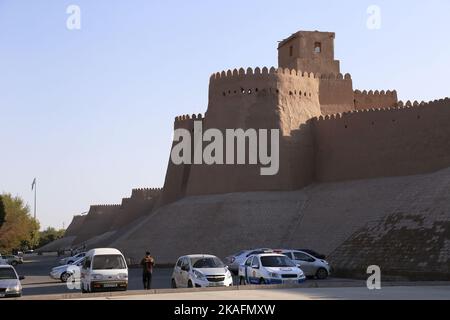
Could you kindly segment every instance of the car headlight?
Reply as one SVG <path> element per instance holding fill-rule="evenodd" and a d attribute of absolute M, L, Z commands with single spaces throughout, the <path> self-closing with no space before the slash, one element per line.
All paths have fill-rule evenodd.
<path fill-rule="evenodd" d="M 94 280 L 102 280 L 103 278 L 103 276 L 99 274 L 93 274 L 92 277 Z"/>
<path fill-rule="evenodd" d="M 206 278 L 204 274 L 196 270 L 194 270 L 194 273 L 195 277 L 201 280 L 206 280 Z"/>
<path fill-rule="evenodd" d="M 123 280 L 127 280 L 128 278 L 128 274 L 124 273 L 122 273 L 118 275 L 119 279 Z"/>
<path fill-rule="evenodd" d="M 276 273 L 269 273 L 269 276 L 272 278 L 279 278 L 282 276 L 280 274 Z"/>
<path fill-rule="evenodd" d="M 19 285 L 15 285 L 17 286 L 9 287 L 6 289 L 6 293 L 16 293 L 20 292 L 20 288 L 21 289 Z"/>

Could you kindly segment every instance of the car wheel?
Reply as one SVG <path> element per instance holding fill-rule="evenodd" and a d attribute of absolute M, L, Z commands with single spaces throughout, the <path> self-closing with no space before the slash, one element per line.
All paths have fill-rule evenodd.
<path fill-rule="evenodd" d="M 191 280 L 189 280 L 188 283 L 188 288 L 193 288 L 193 284 Z"/>
<path fill-rule="evenodd" d="M 328 277 L 328 273 L 326 269 L 322 268 L 321 268 L 317 270 L 316 275 L 317 279 L 322 280 L 326 279 Z"/>
<path fill-rule="evenodd" d="M 11 264 L 13 266 L 17 266 L 18 262 L 17 264 L 17 261 L 12 261 Z"/>
<path fill-rule="evenodd" d="M 246 285 L 247 284 L 245 278 L 244 277 L 240 277 L 240 279 L 239 284 L 242 285 Z"/>
<path fill-rule="evenodd" d="M 175 289 L 176 288 L 177 288 L 176 282 L 175 279 L 172 279 L 171 283 L 171 287 Z"/>
<path fill-rule="evenodd" d="M 263 279 L 265 278 L 261 278 L 259 281 L 260 286 L 261 285 L 266 284 L 265 280 Z"/>
<path fill-rule="evenodd" d="M 71 274 L 66 272 L 64 272 L 61 276 L 60 278 L 63 283 L 66 283 L 69 279 L 71 276 Z"/>

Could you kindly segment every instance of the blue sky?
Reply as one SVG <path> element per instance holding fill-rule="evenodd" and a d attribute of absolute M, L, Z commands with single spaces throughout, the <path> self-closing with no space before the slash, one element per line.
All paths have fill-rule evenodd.
<path fill-rule="evenodd" d="M 20 0 L 0 0 L 0 133 L 2 144 L 0 156 L 0 191 L 22 196 L 32 206 L 31 182 L 35 176 L 38 180 L 38 217 L 43 227 L 68 225 L 73 215 L 88 210 L 90 204 L 118 203 L 136 187 L 159 187 L 163 185 L 169 154 L 174 116 L 182 114 L 202 113 L 206 110 L 209 76 L 214 72 L 237 67 L 277 66 L 277 42 L 299 30 L 336 31 L 336 58 L 341 60 L 341 70 L 352 74 L 355 89 L 398 89 L 400 99 L 427 100 L 449 96 L 448 77 L 450 73 L 450 42 L 447 35 L 450 30 L 450 4 L 449 0 L 403 1 L 225 1 L 63 0 L 24 1 Z M 68 30 L 66 8 L 73 3 L 81 8 L 81 30 Z M 367 8 L 373 3 L 381 8 L 381 30 L 367 29 Z"/>

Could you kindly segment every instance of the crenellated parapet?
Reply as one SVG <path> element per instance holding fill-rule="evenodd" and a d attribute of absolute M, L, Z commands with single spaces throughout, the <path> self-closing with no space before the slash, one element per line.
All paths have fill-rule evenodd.
<path fill-rule="evenodd" d="M 315 119 L 317 121 L 338 120 L 345 119 L 343 120 L 352 119 L 353 117 L 358 118 L 358 115 L 369 115 L 368 120 L 372 114 L 374 118 L 379 114 L 386 114 L 394 112 L 403 111 L 399 113 L 400 115 L 405 114 L 402 112 L 414 111 L 418 111 L 429 110 L 426 108 L 440 107 L 444 106 L 448 106 L 450 111 L 450 98 L 445 98 L 443 99 L 435 100 L 427 102 L 423 101 L 420 102 L 416 101 L 409 101 L 409 100 L 405 102 L 401 101 L 397 102 L 395 106 L 392 107 L 382 108 L 375 107 L 334 114 L 316 117 Z"/>
<path fill-rule="evenodd" d="M 214 103 L 217 98 L 218 101 L 229 98 L 244 98 L 254 96 L 263 97 L 267 95 L 282 95 L 303 98 L 317 97 L 318 92 L 311 90 L 311 83 L 317 83 L 321 76 L 320 74 L 316 74 L 299 71 L 292 69 L 258 67 L 254 69 L 250 68 L 244 69 L 243 68 L 219 72 L 212 75 L 210 79 L 210 85 L 209 89 L 210 103 Z"/>
<path fill-rule="evenodd" d="M 397 90 L 389 91 L 391 90 L 386 91 L 382 90 L 383 91 L 374 90 L 366 91 L 354 90 L 354 99 L 355 109 L 359 110 L 362 109 L 366 109 L 374 107 L 379 108 L 388 108 L 395 107 L 398 101 L 397 94 Z"/>
<path fill-rule="evenodd" d="M 141 188 L 139 189 L 133 189 L 132 191 L 131 200 L 139 199 L 140 200 L 149 200 L 158 197 L 162 194 L 163 189 L 161 188 Z"/>
<path fill-rule="evenodd" d="M 203 121 L 205 117 L 201 114 L 194 114 L 190 115 L 186 114 L 188 115 L 183 115 L 175 117 L 174 124 L 174 129 L 182 128 L 185 129 L 191 130 L 193 127 L 193 123 L 196 121 Z"/>

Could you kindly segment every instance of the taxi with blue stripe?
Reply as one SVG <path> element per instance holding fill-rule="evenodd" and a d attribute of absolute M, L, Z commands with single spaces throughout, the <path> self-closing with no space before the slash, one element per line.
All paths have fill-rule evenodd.
<path fill-rule="evenodd" d="M 250 284 L 296 284 L 304 282 L 306 278 L 304 273 L 291 259 L 284 255 L 275 253 L 265 253 L 261 254 L 253 255 L 246 259 L 244 263 L 239 266 L 239 282 L 241 285 Z"/>

